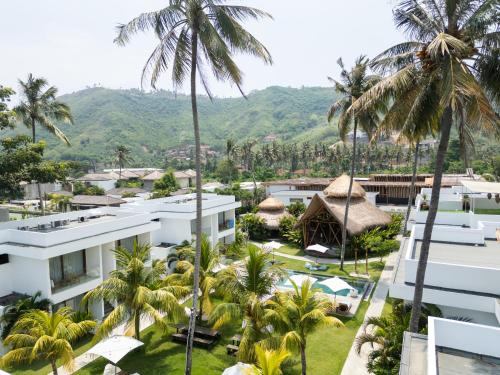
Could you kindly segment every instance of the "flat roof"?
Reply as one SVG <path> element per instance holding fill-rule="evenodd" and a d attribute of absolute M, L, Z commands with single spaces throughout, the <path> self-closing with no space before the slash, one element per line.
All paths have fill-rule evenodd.
<path fill-rule="evenodd" d="M 438 375 L 472 375 L 483 374 L 496 375 L 500 374 L 500 359 L 476 354 L 453 349 L 439 347 L 437 350 Z"/>
<path fill-rule="evenodd" d="M 486 240 L 485 246 L 481 246 L 453 243 L 435 242 L 431 242 L 428 261 L 433 262 L 481 267 L 492 268 L 496 268 L 500 269 L 500 243 L 496 241 L 490 241 Z M 415 240 L 413 259 L 419 259 L 422 240 Z"/>
<path fill-rule="evenodd" d="M 461 182 L 463 186 L 464 186 L 471 191 L 475 193 L 485 193 L 500 194 L 500 182 L 492 182 L 478 181 L 462 180 Z"/>

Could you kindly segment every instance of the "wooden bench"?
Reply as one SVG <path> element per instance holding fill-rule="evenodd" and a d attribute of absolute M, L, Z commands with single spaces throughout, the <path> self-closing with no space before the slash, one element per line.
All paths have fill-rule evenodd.
<path fill-rule="evenodd" d="M 193 339 L 193 344 L 204 348 L 210 348 L 215 344 L 215 340 L 211 340 L 198 337 L 195 336 Z M 187 341 L 187 335 L 179 333 L 174 333 L 176 334 L 172 334 L 172 337 L 173 341 L 183 343 L 185 344 Z"/>
<path fill-rule="evenodd" d="M 229 344 L 227 345 L 226 346 L 226 350 L 228 355 L 230 355 L 235 356 L 237 353 L 239 349 L 239 347 L 237 345 Z"/>

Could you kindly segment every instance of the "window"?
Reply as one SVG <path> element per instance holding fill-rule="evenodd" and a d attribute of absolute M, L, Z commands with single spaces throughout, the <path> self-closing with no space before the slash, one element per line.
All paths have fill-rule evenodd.
<path fill-rule="evenodd" d="M 86 274 L 86 263 L 85 250 L 78 251 L 49 259 L 49 264 L 51 283 L 53 283 L 53 287 L 56 287 L 64 282 Z"/>
<path fill-rule="evenodd" d="M 0 254 L 0 265 L 9 263 L 9 258 L 8 254 Z"/>

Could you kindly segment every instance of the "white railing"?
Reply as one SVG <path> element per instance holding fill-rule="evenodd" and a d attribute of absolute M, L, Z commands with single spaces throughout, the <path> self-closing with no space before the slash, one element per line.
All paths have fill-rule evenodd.
<path fill-rule="evenodd" d="M 430 317 L 428 321 L 428 334 L 427 357 L 428 375 L 438 375 L 437 348 L 442 347 L 491 357 L 500 358 L 500 328 L 489 326 L 447 319 Z"/>
<path fill-rule="evenodd" d="M 482 229 L 465 228 L 459 227 L 442 225 L 438 227 L 434 227 L 432 234 L 432 240 L 435 241 L 466 244 L 478 244 L 482 245 L 485 243 L 484 234 Z M 424 231 L 425 225 L 419 224 L 415 225 L 413 230 L 415 234 L 414 238 L 418 240 L 422 239 Z"/>

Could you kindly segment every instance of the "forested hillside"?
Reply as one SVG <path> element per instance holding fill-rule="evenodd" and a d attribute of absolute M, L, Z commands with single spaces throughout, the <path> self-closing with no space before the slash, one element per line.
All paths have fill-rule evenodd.
<path fill-rule="evenodd" d="M 122 144 L 131 149 L 136 164 L 150 164 L 162 166 L 166 149 L 192 144 L 191 107 L 189 97 L 164 91 L 151 93 L 144 93 L 138 90 L 114 90 L 102 88 L 92 88 L 59 97 L 60 99 L 70 105 L 76 122 L 73 126 L 60 125 L 72 143 L 71 148 L 59 143 L 52 137 L 45 137 L 48 143 L 47 157 L 66 159 L 92 159 L 100 163 L 109 161 L 112 157 L 110 151 L 115 145 Z M 333 89 L 325 88 L 298 88 L 271 87 L 264 90 L 252 92 L 246 98 L 215 98 L 212 103 L 207 97 L 200 97 L 199 103 L 202 137 L 202 142 L 222 151 L 225 140 L 230 137 L 239 140 L 254 138 L 261 140 L 267 135 L 275 134 L 279 141 L 303 140 L 328 142 L 335 141 L 337 132 L 334 125 L 328 125 L 326 121 L 326 113 L 335 96 Z"/>

